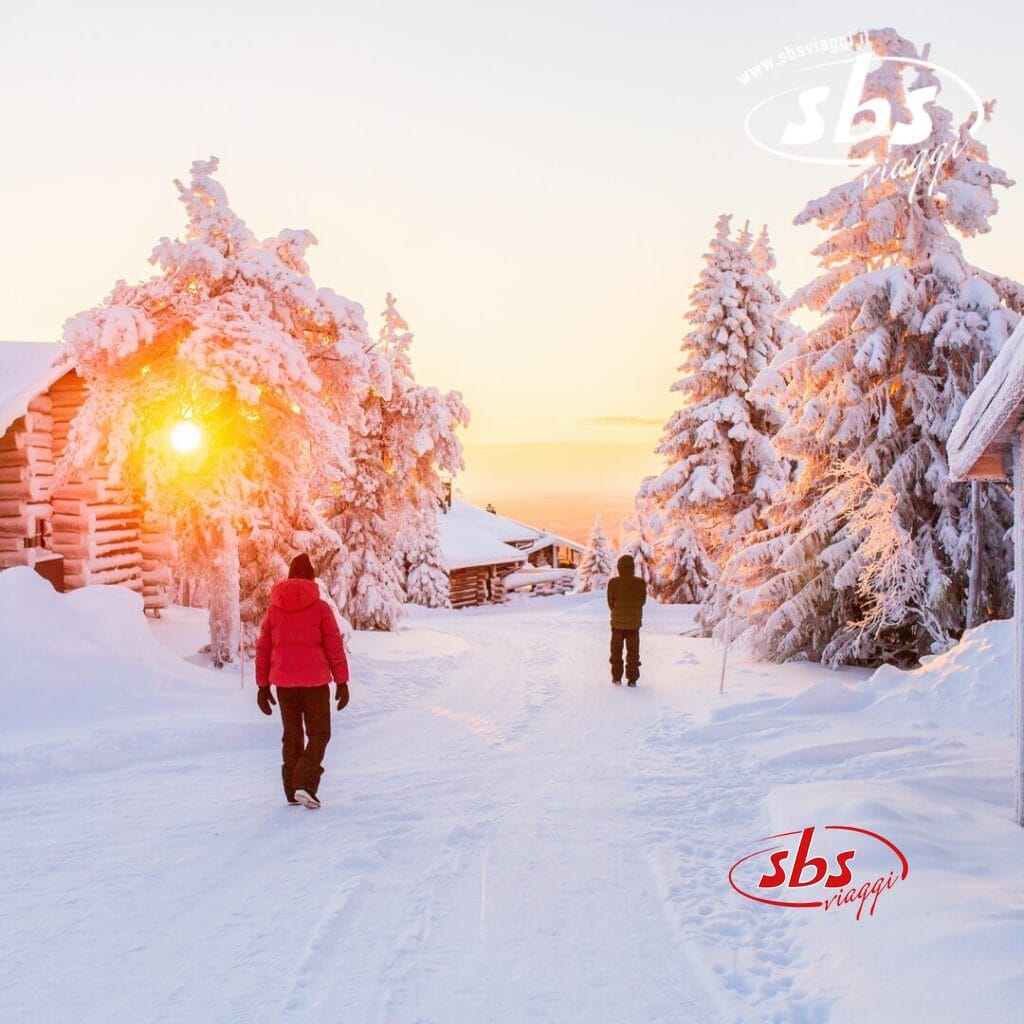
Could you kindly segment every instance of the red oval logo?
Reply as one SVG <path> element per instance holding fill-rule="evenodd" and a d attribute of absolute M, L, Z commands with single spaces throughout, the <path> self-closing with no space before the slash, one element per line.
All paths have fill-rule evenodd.
<path fill-rule="evenodd" d="M 768 836 L 762 842 L 779 841 L 744 856 L 734 863 L 728 873 L 729 885 L 742 896 L 759 903 L 790 908 L 821 908 L 827 911 L 856 906 L 856 919 L 860 920 L 865 910 L 872 917 L 882 895 L 907 878 L 909 867 L 907 859 L 897 845 L 877 832 L 851 825 L 827 825 Z"/>

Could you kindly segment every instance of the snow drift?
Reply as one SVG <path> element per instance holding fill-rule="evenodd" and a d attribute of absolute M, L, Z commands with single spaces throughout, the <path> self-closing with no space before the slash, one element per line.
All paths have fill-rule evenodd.
<path fill-rule="evenodd" d="M 237 742 L 237 724 L 235 737 L 217 712 L 237 684 L 233 675 L 218 676 L 185 662 L 154 639 L 145 617 L 141 597 L 127 588 L 91 586 L 65 594 L 58 594 L 48 582 L 28 568 L 16 567 L 0 573 L 0 648 L 4 653 L 4 668 L 0 683 L 4 714 L 0 720 L 0 782 L 25 778 L 45 769 L 69 771 L 113 767 L 137 757 L 149 758 L 179 752 L 202 740 L 202 746 Z M 116 742 L 105 732 L 115 730 Z M 166 727 L 172 713 L 175 726 Z"/>

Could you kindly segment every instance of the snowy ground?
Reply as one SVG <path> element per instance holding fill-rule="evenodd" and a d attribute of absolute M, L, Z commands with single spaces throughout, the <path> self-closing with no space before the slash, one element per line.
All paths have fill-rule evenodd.
<path fill-rule="evenodd" d="M 278 726 L 257 711 L 251 679 L 242 691 L 237 670 L 216 673 L 193 654 L 203 635 L 201 618 L 178 608 L 147 628 L 127 592 L 94 588 L 61 598 L 25 570 L 0 574 L 0 644 L 3 650 L 0 734 L 0 1019 L 45 1022 L 549 1022 L 999 1022 L 1017 1020 L 1024 997 L 1024 833 L 1010 823 L 1009 630 L 997 623 L 915 673 L 831 673 L 813 665 L 768 666 L 732 659 L 725 696 L 717 695 L 720 655 L 708 642 L 683 636 L 688 610 L 653 607 L 644 636 L 642 686 L 630 692 L 608 684 L 604 595 L 537 599 L 498 609 L 416 613 L 397 635 L 357 634 L 352 645 L 352 704 L 336 718 L 319 812 L 285 806 L 278 785 Z M 757 905 L 729 889 L 727 869 L 767 834 L 843 820 L 883 832 L 906 852 L 911 872 L 869 919 Z"/>

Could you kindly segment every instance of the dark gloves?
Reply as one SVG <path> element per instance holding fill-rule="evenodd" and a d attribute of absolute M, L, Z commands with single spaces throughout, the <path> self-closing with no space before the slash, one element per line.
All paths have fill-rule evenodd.
<path fill-rule="evenodd" d="M 272 715 L 271 705 L 276 705 L 276 701 L 272 693 L 270 686 L 262 686 L 258 687 L 257 702 L 260 710 L 266 715 Z"/>
<path fill-rule="evenodd" d="M 342 683 L 338 682 L 336 688 L 336 695 L 337 707 L 339 711 L 345 708 L 349 701 L 349 691 L 347 683 Z"/>

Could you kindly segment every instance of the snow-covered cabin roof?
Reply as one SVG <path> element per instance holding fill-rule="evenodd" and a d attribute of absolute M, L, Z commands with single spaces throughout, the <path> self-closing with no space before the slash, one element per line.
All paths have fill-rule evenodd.
<path fill-rule="evenodd" d="M 460 500 L 454 500 L 447 512 L 438 516 L 440 539 L 443 557 L 448 568 L 453 569 L 526 562 L 526 554 L 512 545 L 511 540 L 532 540 L 537 532 Z"/>
<path fill-rule="evenodd" d="M 1013 432 L 1024 419 L 1024 320 L 1022 320 L 1000 351 L 993 364 L 965 403 L 960 416 L 951 433 L 947 446 L 951 476 L 954 480 L 981 479 L 999 480 L 1008 478 L 1009 452 Z"/>
<path fill-rule="evenodd" d="M 575 542 L 485 510 L 461 500 L 454 500 L 447 513 L 439 515 L 440 537 L 443 556 L 449 569 L 525 562 L 532 552 L 553 546 L 566 547 L 582 552 L 583 548 Z"/>
<path fill-rule="evenodd" d="M 53 363 L 64 347 L 58 343 L 0 341 L 0 434 L 4 434 L 14 421 L 25 414 L 28 404 L 32 398 L 46 390 L 67 372 L 67 368 L 55 368 Z"/>

